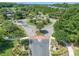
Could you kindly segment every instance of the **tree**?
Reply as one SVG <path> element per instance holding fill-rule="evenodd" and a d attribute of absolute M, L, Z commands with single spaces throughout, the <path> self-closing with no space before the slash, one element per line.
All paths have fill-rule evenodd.
<path fill-rule="evenodd" d="M 59 20 L 59 21 L 56 22 L 54 26 L 55 32 L 55 34 L 54 34 L 58 41 L 61 41 L 63 38 L 63 41 L 71 42 L 72 43 L 76 43 L 78 41 L 79 37 L 78 38 L 79 31 L 78 33 L 79 29 L 79 16 L 78 18 L 79 14 L 77 7 L 76 9 L 72 8 L 72 10 L 70 9 L 65 10 L 64 14 L 62 14 L 62 15 Z"/>
<path fill-rule="evenodd" d="M 4 43 L 4 36 L 5 30 L 0 27 L 0 44 Z"/>
<path fill-rule="evenodd" d="M 0 24 L 3 23 L 4 19 L 3 15 L 0 15 Z"/>
<path fill-rule="evenodd" d="M 24 16 L 22 12 L 21 11 L 17 11 L 15 14 L 15 19 L 24 19 Z"/>
<path fill-rule="evenodd" d="M 36 24 L 36 26 L 39 30 L 40 32 L 41 30 L 44 26 L 44 23 L 41 21 L 37 21 Z"/>
<path fill-rule="evenodd" d="M 14 38 L 17 37 L 23 37 L 27 34 L 24 33 L 24 30 L 23 30 L 15 24 L 14 25 L 11 21 L 7 21 L 7 20 L 3 22 L 1 26 L 3 26 L 1 27 L 5 30 L 5 34 L 3 35 Z"/>

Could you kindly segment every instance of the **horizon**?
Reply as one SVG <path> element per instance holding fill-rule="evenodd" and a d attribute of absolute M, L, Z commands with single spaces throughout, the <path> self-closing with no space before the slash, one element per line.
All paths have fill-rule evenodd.
<path fill-rule="evenodd" d="M 15 2 L 18 4 L 59 4 L 66 3 L 71 4 L 75 4 L 79 3 L 79 2 Z"/>

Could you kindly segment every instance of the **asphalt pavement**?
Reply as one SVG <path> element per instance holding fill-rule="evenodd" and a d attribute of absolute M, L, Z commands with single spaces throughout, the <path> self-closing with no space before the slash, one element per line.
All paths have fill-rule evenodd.
<path fill-rule="evenodd" d="M 39 42 L 40 39 L 36 40 L 38 39 L 32 39 L 32 43 L 30 44 L 32 53 L 32 56 L 49 56 L 49 47 L 48 49 L 49 45 L 49 40 L 47 39 L 43 39 L 40 41 Z"/>
<path fill-rule="evenodd" d="M 29 43 L 30 41 L 29 46 L 30 47 L 32 54 L 32 56 L 49 56 L 49 39 L 43 39 L 45 40 L 41 39 L 31 39 L 33 38 L 29 39 Z M 15 23 L 18 25 L 22 26 L 25 31 L 28 35 L 30 37 L 35 36 L 36 35 L 36 31 L 37 29 L 33 26 L 29 25 L 24 21 L 26 20 L 19 20 Z M 48 33 L 48 35 L 49 35 L 49 34 Z"/>

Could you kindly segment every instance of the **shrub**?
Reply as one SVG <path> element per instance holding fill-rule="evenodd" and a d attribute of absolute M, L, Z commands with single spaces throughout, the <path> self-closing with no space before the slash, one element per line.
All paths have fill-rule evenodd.
<path fill-rule="evenodd" d="M 52 55 L 55 56 L 57 56 L 62 55 L 67 53 L 67 49 L 65 47 L 61 47 L 63 48 L 60 48 L 60 50 L 52 51 Z"/>

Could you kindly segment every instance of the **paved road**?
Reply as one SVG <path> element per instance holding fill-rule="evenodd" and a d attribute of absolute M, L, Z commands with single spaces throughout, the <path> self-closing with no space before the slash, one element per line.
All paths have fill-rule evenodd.
<path fill-rule="evenodd" d="M 49 37 L 49 54 L 51 57 L 51 50 L 50 52 L 51 46 L 51 38 L 50 38 L 53 33 L 54 33 L 54 29 L 53 26 L 56 21 L 56 19 L 50 19 L 52 23 L 53 24 L 45 26 L 42 30 L 46 30 L 48 33 L 45 34 L 45 36 Z"/>
<path fill-rule="evenodd" d="M 45 36 L 50 37 L 54 32 L 53 24 L 54 25 L 56 21 L 56 19 L 51 19 L 50 17 L 50 21 L 53 23 L 49 25 L 47 25 L 41 30 L 46 30 L 48 33 L 45 34 Z"/>
<path fill-rule="evenodd" d="M 37 40 L 37 39 L 33 40 L 32 39 L 31 46 L 32 52 L 32 56 L 49 56 L 49 47 L 48 49 L 49 45 L 49 40 L 48 39 L 44 40 L 46 39 L 39 41 L 40 39 Z"/>
<path fill-rule="evenodd" d="M 54 26 L 50 25 L 45 27 L 41 30 L 46 30 L 48 33 L 45 34 L 45 36 L 50 37 L 54 31 L 53 27 Z"/>
<path fill-rule="evenodd" d="M 31 39 L 33 38 L 29 39 L 30 43 L 29 45 L 32 53 L 32 56 L 49 56 L 49 39 L 43 39 L 45 40 L 41 39 Z M 27 34 L 28 34 L 29 38 L 30 37 L 37 35 L 35 33 L 37 29 L 33 26 L 29 26 L 31 25 L 26 24 L 25 20 L 20 20 L 16 22 L 16 24 L 22 26 Z"/>
<path fill-rule="evenodd" d="M 22 27 L 25 31 L 29 37 L 36 35 L 35 33 L 37 29 L 36 28 L 35 26 L 28 25 L 24 19 L 22 20 L 20 20 L 16 21 L 16 24 L 22 26 Z"/>
<path fill-rule="evenodd" d="M 29 44 L 30 47 L 32 52 L 32 56 L 49 56 L 51 54 L 49 53 L 49 45 L 51 41 L 51 39 L 42 40 L 42 39 L 41 40 L 40 39 L 33 39 L 32 38 L 28 40 L 30 41 L 30 44 Z M 28 25 L 25 21 L 25 20 L 20 20 L 16 22 L 17 25 L 19 25 L 23 27 L 26 33 L 28 34 L 29 37 L 35 36 L 36 34 L 35 32 L 36 32 L 37 29 L 36 28 L 35 26 Z M 53 26 L 53 24 L 52 25 L 46 26 L 42 30 L 45 30 L 49 32 L 45 34 L 45 36 L 50 37 L 54 31 L 54 30 L 52 26 Z M 74 56 L 74 53 L 72 47 L 68 45 L 66 46 L 68 50 L 69 56 Z M 52 21 L 53 22 L 53 21 Z M 55 22 L 54 22 L 55 23 Z M 40 41 L 39 40 L 40 40 Z"/>

